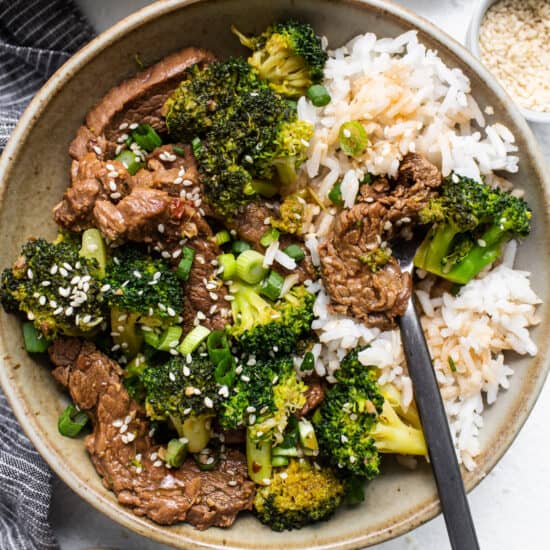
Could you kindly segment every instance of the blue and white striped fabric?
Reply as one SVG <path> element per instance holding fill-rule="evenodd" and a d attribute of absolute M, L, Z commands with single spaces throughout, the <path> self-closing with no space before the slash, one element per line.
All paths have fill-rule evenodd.
<path fill-rule="evenodd" d="M 93 37 L 94 32 L 70 0 L 0 0 L 0 153 L 3 148 L 20 115 L 34 94 L 47 78 L 77 50 Z M 38 550 L 59 548 L 49 525 L 48 518 L 52 489 L 52 473 L 23 433 L 0 389 L 0 550 Z"/>

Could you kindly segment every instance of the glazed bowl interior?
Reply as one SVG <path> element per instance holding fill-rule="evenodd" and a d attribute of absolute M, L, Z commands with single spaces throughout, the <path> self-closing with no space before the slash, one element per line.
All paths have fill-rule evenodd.
<path fill-rule="evenodd" d="M 52 237 L 56 232 L 50 212 L 69 183 L 68 145 L 87 110 L 118 82 L 137 71 L 136 54 L 145 66 L 186 45 L 196 45 L 211 49 L 221 57 L 243 53 L 228 27 L 234 23 L 247 32 L 259 31 L 272 21 L 292 16 L 311 22 L 319 33 L 327 36 L 331 45 L 340 45 L 357 34 L 372 31 L 381 36 L 393 36 L 417 27 L 422 41 L 439 52 L 448 65 L 461 67 L 471 79 L 474 94 L 481 106 L 492 105 L 496 113 L 494 119 L 505 123 L 516 135 L 521 157 L 520 172 L 511 179 L 524 189 L 534 212 L 534 232 L 519 250 L 517 265 L 533 272 L 533 286 L 544 302 L 540 310 L 542 322 L 532 333 L 541 351 L 537 359 L 509 357 L 515 373 L 511 387 L 485 414 L 478 469 L 464 477 L 469 490 L 486 475 L 510 444 L 526 418 L 543 383 L 548 365 L 546 347 L 550 323 L 547 301 L 549 296 L 548 258 L 549 244 L 547 178 L 537 145 L 518 111 L 490 76 L 463 48 L 425 21 L 393 5 L 379 1 L 281 0 L 267 2 L 260 0 L 165 1 L 150 6 L 107 31 L 63 67 L 40 92 L 24 116 L 0 162 L 0 203 L 1 267 L 11 264 L 22 242 L 30 236 Z M 275 533 L 244 513 L 230 530 L 213 528 L 200 533 L 184 523 L 166 528 L 137 517 L 117 503 L 115 497 L 103 486 L 88 457 L 82 441 L 61 437 L 57 431 L 57 415 L 68 400 L 50 376 L 47 362 L 31 358 L 24 352 L 18 319 L 0 313 L 1 383 L 25 431 L 56 473 L 83 498 L 116 521 L 148 537 L 181 548 L 359 548 L 385 540 L 410 529 L 434 516 L 438 510 L 435 487 L 426 464 L 413 471 L 400 468 L 390 460 L 384 463 L 384 475 L 367 486 L 365 502 L 359 507 L 340 510 L 333 520 L 293 532 Z"/>

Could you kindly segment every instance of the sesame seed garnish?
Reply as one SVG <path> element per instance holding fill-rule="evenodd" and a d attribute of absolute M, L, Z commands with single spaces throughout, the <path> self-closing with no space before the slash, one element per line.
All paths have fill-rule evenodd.
<path fill-rule="evenodd" d="M 99 146 L 95 145 L 91 147 L 93 148 L 92 149 L 98 156 L 103 154 L 103 152 L 101 148 Z"/>
<path fill-rule="evenodd" d="M 170 372 L 169 375 L 170 380 L 174 382 L 176 379 L 176 378 L 173 372 Z"/>
<path fill-rule="evenodd" d="M 42 296 L 41 295 L 39 299 L 39 303 L 42 307 L 43 306 L 45 305 L 47 300 L 45 296 L 43 295 Z"/>
<path fill-rule="evenodd" d="M 164 225 L 159 223 L 157 228 L 159 233 L 164 233 L 165 229 Z"/>
<path fill-rule="evenodd" d="M 218 296 L 217 294 L 213 292 L 209 292 L 209 295 L 212 300 L 218 300 Z"/>
<path fill-rule="evenodd" d="M 113 421 L 112 424 L 113 427 L 119 428 L 123 425 L 123 421 L 121 419 L 117 419 Z"/>
<path fill-rule="evenodd" d="M 271 481 L 269 478 L 264 478 L 262 481 L 263 484 L 266 485 L 270 485 Z"/>
<path fill-rule="evenodd" d="M 138 125 L 138 124 L 134 122 L 129 125 L 129 129 L 132 130 L 133 130 L 137 129 Z"/>
<path fill-rule="evenodd" d="M 178 177 L 174 179 L 174 184 L 178 185 L 182 183 L 183 182 L 183 178 L 182 177 Z"/>
<path fill-rule="evenodd" d="M 235 480 L 229 480 L 227 483 L 229 486 L 234 487 L 237 485 L 237 481 Z"/>
<path fill-rule="evenodd" d="M 213 408 L 213 402 L 211 398 L 207 397 L 204 398 L 204 403 L 207 408 Z"/>
<path fill-rule="evenodd" d="M 53 265 L 49 270 L 50 274 L 54 275 L 56 274 L 58 270 L 58 266 L 57 265 Z"/>
<path fill-rule="evenodd" d="M 247 376 L 247 375 L 243 375 L 242 374 L 241 379 L 243 382 L 248 382 L 250 381 L 250 377 Z"/>
<path fill-rule="evenodd" d="M 154 467 L 161 467 L 163 464 L 164 463 L 160 460 L 156 460 L 153 464 Z"/>
<path fill-rule="evenodd" d="M 110 196 L 111 199 L 116 200 L 120 198 L 121 198 L 121 194 L 117 192 L 113 193 L 111 193 Z"/>
<path fill-rule="evenodd" d="M 174 309 L 170 307 L 168 307 L 167 310 L 168 315 L 172 316 L 173 318 L 176 314 L 176 313 Z"/>
<path fill-rule="evenodd" d="M 109 181 L 109 186 L 110 190 L 114 192 L 117 191 L 117 186 L 115 182 L 113 181 Z"/>

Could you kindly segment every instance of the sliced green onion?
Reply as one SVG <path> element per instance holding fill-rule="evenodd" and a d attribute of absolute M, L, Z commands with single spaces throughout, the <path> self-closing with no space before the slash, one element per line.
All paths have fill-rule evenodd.
<path fill-rule="evenodd" d="M 176 349 L 179 343 L 183 330 L 181 326 L 174 325 L 166 329 L 166 330 L 160 338 L 157 347 L 161 351 L 169 351 L 172 349 Z"/>
<path fill-rule="evenodd" d="M 189 453 L 198 453 L 206 447 L 212 435 L 212 415 L 198 415 L 200 416 L 190 415 L 183 423 L 176 417 L 169 417 L 177 430 L 179 435 L 187 440 Z"/>
<path fill-rule="evenodd" d="M 216 382 L 221 385 L 224 385 L 230 387 L 232 386 L 236 375 L 235 370 L 235 360 L 230 354 L 229 356 L 222 358 L 216 365 L 214 373 Z"/>
<path fill-rule="evenodd" d="M 215 366 L 224 359 L 231 356 L 228 340 L 225 331 L 221 330 L 216 330 L 209 333 L 207 340 L 207 349 L 210 359 Z"/>
<path fill-rule="evenodd" d="M 246 439 L 246 451 L 248 470 L 248 474 L 251 480 L 257 484 L 266 485 L 271 477 L 272 471 L 271 459 L 272 459 L 271 450 L 271 442 L 270 438 L 264 439 L 259 441 L 254 439 L 248 427 Z"/>
<path fill-rule="evenodd" d="M 183 157 L 185 156 L 185 150 L 182 148 L 178 146 L 173 145 L 172 149 L 173 149 L 174 154 Z"/>
<path fill-rule="evenodd" d="M 284 249 L 283 252 L 293 259 L 298 262 L 304 259 L 305 257 L 305 253 L 301 247 L 297 244 L 291 244 Z"/>
<path fill-rule="evenodd" d="M 288 105 L 292 110 L 296 111 L 297 109 L 297 101 L 289 99 L 286 100 L 286 101 Z"/>
<path fill-rule="evenodd" d="M 84 231 L 82 235 L 82 243 L 79 253 L 82 257 L 96 260 L 98 265 L 97 270 L 95 270 L 94 274 L 99 280 L 105 277 L 107 261 L 107 254 L 105 244 L 101 233 L 98 229 L 92 228 Z"/>
<path fill-rule="evenodd" d="M 218 264 L 223 270 L 221 275 L 224 280 L 230 280 L 234 275 L 236 271 L 236 260 L 233 254 L 228 253 L 217 256 Z"/>
<path fill-rule="evenodd" d="M 350 121 L 341 125 L 339 132 L 339 142 L 341 150 L 347 155 L 352 156 L 357 156 L 364 152 L 369 142 L 368 135 L 365 129 L 361 123 L 357 121 Z"/>
<path fill-rule="evenodd" d="M 171 466 L 177 468 L 181 466 L 185 460 L 187 456 L 188 452 L 188 443 L 184 438 L 179 439 L 173 439 L 168 442 L 165 458 L 165 462 Z"/>
<path fill-rule="evenodd" d="M 272 466 L 275 467 L 283 467 L 288 465 L 289 463 L 289 459 L 283 456 L 273 456 L 271 462 Z"/>
<path fill-rule="evenodd" d="M 182 251 L 182 258 L 179 263 L 176 272 L 177 277 L 183 281 L 188 281 L 189 277 L 192 268 L 195 252 L 193 248 L 185 246 Z"/>
<path fill-rule="evenodd" d="M 457 370 L 456 365 L 452 357 L 450 355 L 448 358 L 448 363 L 450 368 L 452 372 L 456 372 Z"/>
<path fill-rule="evenodd" d="M 24 345 L 27 352 L 32 353 L 42 353 L 48 350 L 49 342 L 42 333 L 38 331 L 32 322 L 24 322 L 22 326 Z"/>
<path fill-rule="evenodd" d="M 307 96 L 315 107 L 322 107 L 327 105 L 331 100 L 331 98 L 326 88 L 323 85 L 315 84 L 310 86 L 306 92 Z"/>
<path fill-rule="evenodd" d="M 194 453 L 193 457 L 200 471 L 209 471 L 215 469 L 218 465 L 220 461 L 220 455 L 219 451 L 214 453 Z"/>
<path fill-rule="evenodd" d="M 314 429 L 312 424 L 308 419 L 302 418 L 298 424 L 298 428 L 300 437 L 300 441 L 303 448 L 312 451 L 317 451 L 319 448 L 317 440 Z"/>
<path fill-rule="evenodd" d="M 315 361 L 314 356 L 312 352 L 306 352 L 300 366 L 300 370 L 303 371 L 310 371 L 314 369 L 314 365 Z"/>
<path fill-rule="evenodd" d="M 237 240 L 232 243 L 232 252 L 237 255 L 238 255 L 247 250 L 251 250 L 251 245 L 248 243 L 244 241 L 241 240 Z"/>
<path fill-rule="evenodd" d="M 334 205 L 342 207 L 344 204 L 341 191 L 341 182 L 336 182 L 328 194 L 329 199 Z"/>
<path fill-rule="evenodd" d="M 272 229 L 269 229 L 264 233 L 260 239 L 260 244 L 265 247 L 267 247 L 273 243 L 274 241 L 278 240 L 280 234 L 278 230 L 274 228 L 270 228 Z"/>
<path fill-rule="evenodd" d="M 217 245 L 220 246 L 228 242 L 230 242 L 231 238 L 230 234 L 227 230 L 223 230 L 215 234 L 214 238 Z"/>
<path fill-rule="evenodd" d="M 183 355 L 187 355 L 192 353 L 207 337 L 211 331 L 207 328 L 203 326 L 199 325 L 195 327 L 187 334 L 178 348 L 178 351 Z"/>
<path fill-rule="evenodd" d="M 268 270 L 263 265 L 264 259 L 264 255 L 254 250 L 246 250 L 239 255 L 236 262 L 236 272 L 238 277 L 243 281 L 250 284 L 255 284 L 261 281 L 265 276 Z"/>
<path fill-rule="evenodd" d="M 261 180 L 252 180 L 250 183 L 253 192 L 261 195 L 265 197 L 270 198 L 277 194 L 279 190 L 278 186 L 274 183 L 268 182 Z"/>
<path fill-rule="evenodd" d="M 272 456 L 276 456 L 297 457 L 299 453 L 298 454 L 298 449 L 296 446 L 290 447 L 285 447 L 279 446 L 272 449 Z"/>
<path fill-rule="evenodd" d="M 272 270 L 266 278 L 262 282 L 259 293 L 264 296 L 273 301 L 277 300 L 280 296 L 281 292 L 284 282 L 284 277 L 275 271 Z"/>
<path fill-rule="evenodd" d="M 162 140 L 158 134 L 151 125 L 147 124 L 140 124 L 131 134 L 132 139 L 138 144 L 140 148 L 148 152 L 152 152 L 156 148 L 162 146 Z"/>
<path fill-rule="evenodd" d="M 191 144 L 193 153 L 195 157 L 198 157 L 200 153 L 201 149 L 201 139 L 197 137 L 192 140 Z"/>
<path fill-rule="evenodd" d="M 147 360 L 143 354 L 138 354 L 127 364 L 124 370 L 124 374 L 125 378 L 135 377 L 139 377 L 147 367 Z"/>
<path fill-rule="evenodd" d="M 125 166 L 127 170 L 130 175 L 135 175 L 139 170 L 146 165 L 140 161 L 135 153 L 129 149 L 125 149 L 113 159 L 120 162 Z"/>
<path fill-rule="evenodd" d="M 60 415 L 58 421 L 58 430 L 61 435 L 73 438 L 79 434 L 88 421 L 88 416 L 83 412 L 78 409 L 72 404 L 69 404 Z"/>
<path fill-rule="evenodd" d="M 156 349 L 158 349 L 161 338 L 161 335 L 157 332 L 153 330 L 146 330 L 148 331 L 142 330 L 143 335 L 145 343 L 150 346 Z"/>
<path fill-rule="evenodd" d="M 364 175 L 364 176 L 362 180 L 361 179 L 361 184 L 371 184 L 373 179 L 372 175 L 368 172 Z"/>

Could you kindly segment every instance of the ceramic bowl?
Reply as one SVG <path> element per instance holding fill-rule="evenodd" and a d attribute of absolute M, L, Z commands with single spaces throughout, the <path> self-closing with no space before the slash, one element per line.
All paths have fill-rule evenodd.
<path fill-rule="evenodd" d="M 469 25 L 466 37 L 466 45 L 477 58 L 481 60 L 481 52 L 479 42 L 480 28 L 485 15 L 489 8 L 499 0 L 482 0 L 477 2 Z M 536 111 L 519 106 L 519 110 L 528 121 L 545 124 L 550 124 L 550 113 Z"/>
<path fill-rule="evenodd" d="M 466 488 L 471 489 L 491 470 L 520 430 L 540 391 L 548 369 L 547 343 L 550 337 L 549 286 L 549 178 L 536 142 L 519 111 L 490 75 L 469 52 L 433 25 L 400 7 L 378 0 L 270 0 L 165 0 L 141 10 L 106 31 L 66 63 L 39 92 L 20 121 L 0 161 L 0 233 L 2 241 L 0 266 L 10 265 L 22 243 L 31 235 L 52 237 L 56 232 L 50 211 L 69 183 L 68 145 L 88 109 L 116 83 L 136 72 L 136 53 L 147 65 L 184 46 L 195 45 L 209 48 L 222 57 L 243 52 L 229 29 L 231 22 L 250 32 L 260 31 L 273 21 L 291 16 L 308 21 L 333 44 L 341 44 L 357 34 L 372 30 L 381 36 L 393 36 L 417 28 L 422 41 L 439 52 L 448 65 L 460 67 L 471 79 L 474 94 L 481 105 L 493 105 L 496 119 L 507 125 L 515 134 L 520 152 L 520 172 L 511 179 L 526 190 L 526 197 L 534 208 L 533 233 L 519 251 L 517 265 L 533 271 L 533 286 L 544 302 L 540 309 L 541 323 L 532 333 L 541 351 L 535 359 L 510 357 L 515 373 L 511 387 L 485 415 L 478 469 L 465 475 Z M 299 549 L 362 548 L 408 531 L 438 514 L 437 494 L 428 465 L 412 471 L 403 469 L 390 462 L 384 463 L 384 475 L 368 485 L 364 504 L 353 509 L 342 508 L 332 520 L 294 532 L 274 533 L 248 514 L 243 514 L 230 530 L 212 529 L 200 532 L 185 524 L 163 527 L 133 515 L 128 509 L 118 505 L 113 494 L 104 488 L 89 459 L 82 441 L 65 438 L 58 434 L 56 420 L 68 400 L 49 374 L 48 364 L 29 357 L 23 349 L 19 320 L 2 312 L 0 316 L 0 379 L 5 392 L 25 432 L 54 471 L 81 497 L 117 522 L 151 539 L 180 548 Z"/>

